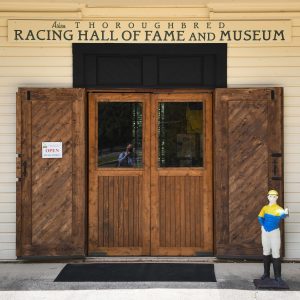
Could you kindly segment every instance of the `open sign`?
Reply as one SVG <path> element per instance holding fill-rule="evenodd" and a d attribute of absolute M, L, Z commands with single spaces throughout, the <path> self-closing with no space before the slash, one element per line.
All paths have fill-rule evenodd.
<path fill-rule="evenodd" d="M 42 142 L 42 158 L 62 158 L 62 142 Z"/>

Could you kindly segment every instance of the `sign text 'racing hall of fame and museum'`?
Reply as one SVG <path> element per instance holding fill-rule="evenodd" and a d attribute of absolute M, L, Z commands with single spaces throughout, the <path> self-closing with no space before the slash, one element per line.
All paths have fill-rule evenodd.
<path fill-rule="evenodd" d="M 290 42 L 291 38 L 291 22 L 287 20 L 273 21 L 272 20 L 264 21 L 257 20 L 253 21 L 155 21 L 110 21 L 78 20 L 8 20 L 8 42 L 60 42 L 71 43 L 75 42 L 80 43 L 142 43 L 233 43 L 237 42 L 264 43 L 271 43 Z"/>

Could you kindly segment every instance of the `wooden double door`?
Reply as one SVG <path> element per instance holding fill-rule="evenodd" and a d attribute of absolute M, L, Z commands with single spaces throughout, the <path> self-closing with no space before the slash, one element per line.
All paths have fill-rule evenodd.
<path fill-rule="evenodd" d="M 89 188 L 88 211 L 88 256 L 104 255 L 112 256 L 149 255 L 180 256 L 213 255 L 212 157 L 212 92 L 177 92 L 170 93 L 104 93 L 100 92 L 90 93 L 88 97 L 89 113 Z"/>
<path fill-rule="evenodd" d="M 18 258 L 45 257 L 83 257 L 87 255 L 214 255 L 218 257 L 260 257 L 262 252 L 259 227 L 257 216 L 262 206 L 267 205 L 266 194 L 269 188 L 279 191 L 279 204 L 283 207 L 283 88 L 239 88 L 217 89 L 213 91 L 175 91 L 161 92 L 154 90 L 150 93 L 113 93 L 72 88 L 20 88 L 17 95 L 16 142 L 16 175 L 18 179 L 16 186 L 17 197 L 16 206 L 16 254 Z M 212 93 L 214 102 L 213 109 L 213 165 L 214 175 L 212 179 Z M 124 153 L 130 143 L 132 150 L 132 155 L 124 160 Z M 212 206 L 212 181 L 214 201 Z"/>

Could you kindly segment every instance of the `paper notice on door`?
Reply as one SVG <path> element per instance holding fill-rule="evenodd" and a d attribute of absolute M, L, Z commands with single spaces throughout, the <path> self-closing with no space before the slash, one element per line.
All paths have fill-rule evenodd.
<path fill-rule="evenodd" d="M 42 158 L 62 158 L 62 142 L 42 142 Z"/>

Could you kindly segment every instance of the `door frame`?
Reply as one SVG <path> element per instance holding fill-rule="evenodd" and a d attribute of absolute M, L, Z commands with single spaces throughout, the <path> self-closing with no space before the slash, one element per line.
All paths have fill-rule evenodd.
<path fill-rule="evenodd" d="M 213 110 L 214 93 L 215 89 L 184 88 L 180 89 L 165 89 L 151 88 L 147 89 L 143 88 L 117 88 L 113 89 L 86 89 L 87 99 L 89 99 L 89 94 L 94 93 L 99 94 L 112 93 L 116 93 L 155 94 L 211 94 L 211 102 L 209 106 L 210 111 L 211 115 L 211 125 L 209 129 L 211 133 L 211 137 L 205 137 L 205 147 L 208 140 L 210 139 L 211 148 L 210 171 L 209 173 L 211 182 L 211 203 L 212 207 L 211 220 L 212 249 L 212 253 L 208 253 L 207 257 L 213 256 L 215 253 L 215 243 L 214 220 L 214 211 L 213 176 L 213 148 L 213 121 L 212 117 L 213 115 L 212 108 Z M 90 142 L 89 113 L 89 105 L 91 104 L 87 100 L 87 116 L 88 114 L 87 123 L 87 183 L 88 187 L 87 190 L 87 208 L 89 208 L 89 200 L 90 194 L 89 190 L 90 182 L 90 170 L 89 172 L 90 167 L 91 159 L 89 151 Z M 87 209 L 87 227 L 86 250 L 87 248 L 86 256 L 90 256 L 93 257 L 93 255 L 89 254 L 89 219 L 90 215 Z M 191 256 L 190 251 L 181 250 L 182 256 Z M 153 234 L 152 226 L 150 223 L 149 235 L 151 232 L 150 239 Z M 206 256 L 204 251 L 200 256 Z M 160 255 L 164 255 L 164 251 L 162 251 Z M 132 256 L 132 254 L 128 253 L 128 256 Z M 151 141 L 151 145 L 153 145 L 153 141 Z M 145 256 L 153 257 L 149 255 L 145 255 Z M 150 207 L 151 207 L 151 203 L 149 203 Z M 152 249 L 152 247 L 150 241 L 150 245 Z M 152 187 L 151 190 L 151 195 L 152 193 Z M 152 162 L 152 156 L 151 159 Z"/>

